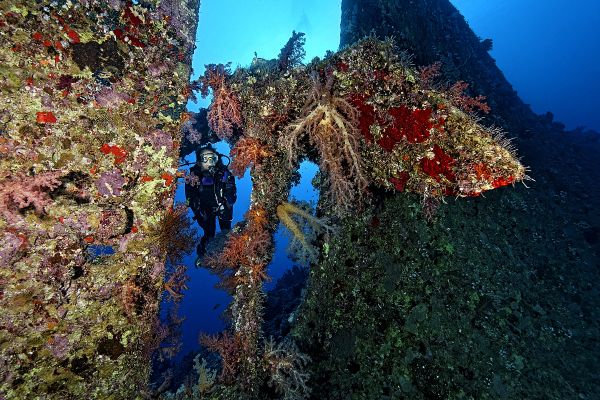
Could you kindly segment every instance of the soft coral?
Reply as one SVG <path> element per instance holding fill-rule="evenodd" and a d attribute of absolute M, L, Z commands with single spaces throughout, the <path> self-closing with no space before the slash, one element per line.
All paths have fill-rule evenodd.
<path fill-rule="evenodd" d="M 13 220 L 18 212 L 28 207 L 33 207 L 37 215 L 41 215 L 45 212 L 45 208 L 53 202 L 49 194 L 63 184 L 59 177 L 63 176 L 61 171 L 50 171 L 31 176 L 19 173 L 15 176 L 3 179 L 0 183 L 0 213 L 8 220 Z"/>

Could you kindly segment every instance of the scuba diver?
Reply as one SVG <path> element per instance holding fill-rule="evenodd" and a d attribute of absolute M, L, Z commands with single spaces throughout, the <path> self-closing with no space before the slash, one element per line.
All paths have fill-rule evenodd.
<path fill-rule="evenodd" d="M 196 151 L 196 164 L 190 168 L 190 175 L 197 177 L 185 184 L 185 193 L 188 203 L 194 214 L 194 218 L 202 229 L 204 233 L 197 247 L 197 253 L 196 266 L 206 252 L 206 246 L 209 240 L 214 238 L 216 229 L 216 219 L 218 218 L 221 231 L 230 230 L 233 212 L 233 205 L 237 198 L 235 178 L 223 163 L 220 155 L 210 144 Z"/>

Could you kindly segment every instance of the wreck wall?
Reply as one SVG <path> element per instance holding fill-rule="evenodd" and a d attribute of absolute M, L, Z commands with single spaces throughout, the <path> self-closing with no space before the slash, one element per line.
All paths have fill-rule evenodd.
<path fill-rule="evenodd" d="M 425 205 L 417 195 L 379 193 L 377 206 L 370 212 L 347 221 L 310 275 L 307 293 L 292 333 L 311 358 L 312 398 L 333 399 L 349 395 L 368 399 L 477 398 L 595 398 L 600 392 L 594 378 L 594 360 L 600 352 L 595 336 L 600 333 L 598 309 L 600 293 L 590 282 L 598 282 L 600 246 L 599 183 L 600 175 L 595 162 L 600 146 L 596 132 L 567 131 L 550 116 L 537 116 L 519 99 L 487 53 L 486 43 L 477 38 L 454 7 L 446 0 L 342 0 L 341 45 L 347 45 L 373 32 L 380 37 L 393 36 L 401 49 L 408 50 L 418 66 L 442 61 L 442 82 L 469 81 L 474 94 L 487 95 L 491 111 L 484 121 L 504 127 L 515 140 L 517 151 L 535 181 L 490 192 L 486 197 L 450 200 L 440 206 L 430 223 L 421 215 Z"/>
<path fill-rule="evenodd" d="M 172 205 L 177 175 L 181 122 L 185 120 L 191 62 L 199 5 L 199 0 L 177 1 L 64 1 L 46 2 L 11 0 L 0 3 L 0 310 L 0 398 L 13 399 L 45 398 L 50 399 L 82 398 L 139 399 L 144 392 L 149 370 L 149 356 L 166 333 L 156 317 L 165 273 L 165 234 L 161 224 Z"/>
<path fill-rule="evenodd" d="M 491 50 L 491 41 L 477 37 L 468 25 L 464 18 L 448 0 L 404 0 L 390 1 L 368 0 L 342 0 L 341 38 L 339 46 L 346 46 L 367 35 L 373 34 L 380 38 L 393 37 L 400 48 L 411 54 L 416 65 L 425 66 L 440 61 L 444 81 L 455 82 L 461 80 L 469 83 L 471 93 L 485 95 L 490 106 L 494 110 L 493 115 L 488 117 L 489 122 L 519 134 L 518 130 L 523 123 L 533 119 L 534 115 L 529 107 L 523 103 L 487 51 Z"/>

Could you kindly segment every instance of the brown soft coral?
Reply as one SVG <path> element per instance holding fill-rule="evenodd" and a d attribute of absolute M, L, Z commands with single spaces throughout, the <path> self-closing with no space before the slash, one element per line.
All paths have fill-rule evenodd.
<path fill-rule="evenodd" d="M 316 147 L 320 156 L 320 168 L 329 175 L 330 190 L 329 194 L 340 210 L 347 210 L 361 203 L 367 193 L 366 188 L 369 183 L 364 173 L 364 163 L 360 154 L 361 136 L 359 125 L 359 112 L 348 101 L 332 94 L 332 88 L 335 77 L 330 74 L 324 85 L 318 72 L 314 70 L 311 76 L 313 84 L 301 117 L 286 127 L 280 136 L 280 144 L 287 152 L 289 161 L 292 166 L 297 160 L 299 142 L 306 134 L 312 145 Z"/>

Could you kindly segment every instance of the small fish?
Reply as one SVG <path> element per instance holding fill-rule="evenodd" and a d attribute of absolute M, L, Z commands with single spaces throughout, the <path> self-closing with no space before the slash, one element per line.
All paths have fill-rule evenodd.
<path fill-rule="evenodd" d="M 220 307 L 221 305 L 218 303 L 214 305 L 212 309 L 213 311 Z"/>

